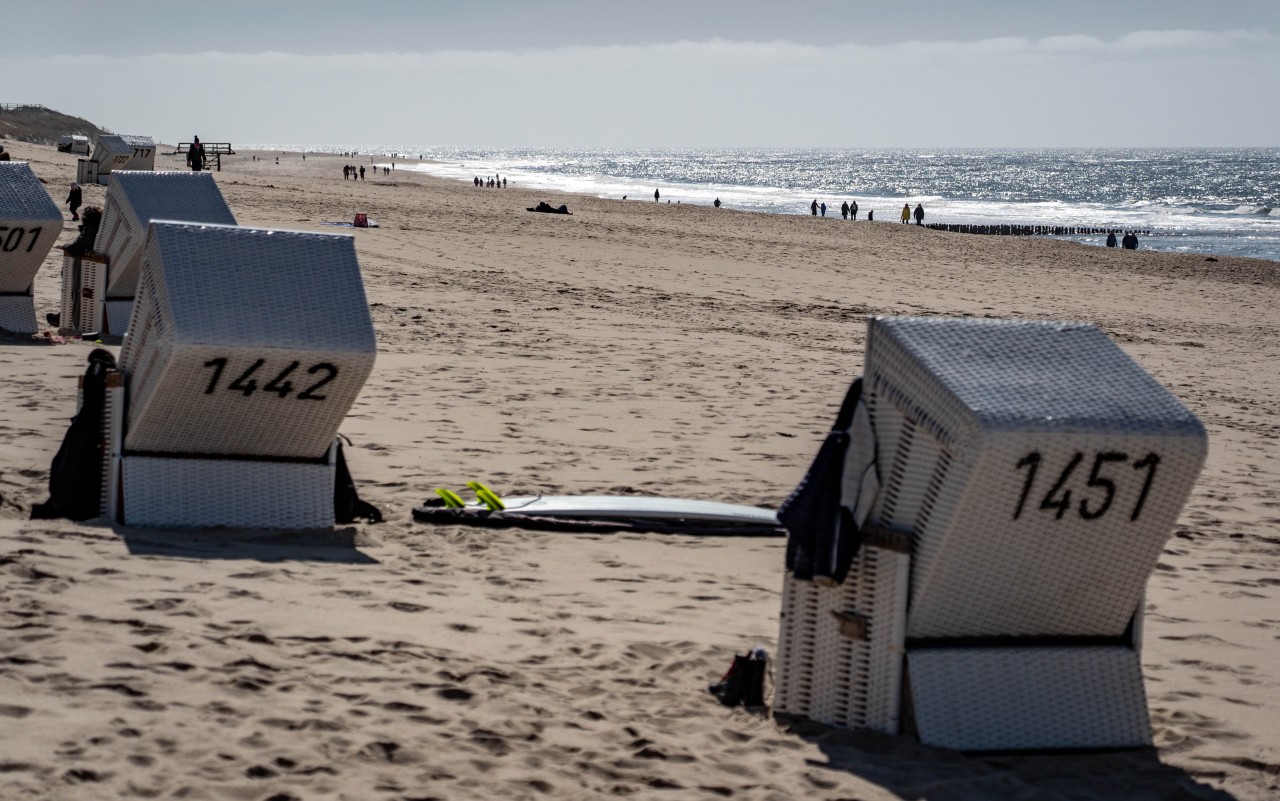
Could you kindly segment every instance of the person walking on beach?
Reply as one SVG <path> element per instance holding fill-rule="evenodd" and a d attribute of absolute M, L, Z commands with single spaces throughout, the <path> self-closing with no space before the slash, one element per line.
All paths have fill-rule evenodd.
<path fill-rule="evenodd" d="M 1114 231 L 1108 233 L 1106 241 L 1106 247 L 1111 248 L 1117 247 L 1117 240 Z"/>
<path fill-rule="evenodd" d="M 359 177 L 361 181 L 365 181 L 365 168 L 363 165 L 359 167 Z"/>
<path fill-rule="evenodd" d="M 80 219 L 78 210 L 82 202 L 82 191 L 77 182 L 70 183 L 69 192 L 66 202 L 72 215 L 72 220 L 77 221 Z"/>
<path fill-rule="evenodd" d="M 827 207 L 825 203 L 826 202 L 824 202 L 820 204 L 820 208 L 821 216 L 825 217 Z"/>
<path fill-rule="evenodd" d="M 811 204 L 810 209 L 811 207 L 811 214 L 816 217 L 818 213 L 818 202 L 815 198 Z"/>
<path fill-rule="evenodd" d="M 903 207 L 901 214 L 901 223 L 906 225 L 909 221 L 911 216 L 911 210 L 908 202 Z"/>
<path fill-rule="evenodd" d="M 660 198 L 660 193 L 658 189 L 655 189 L 654 196 L 654 198 L 655 202 L 659 202 Z"/>
<path fill-rule="evenodd" d="M 842 202 L 841 209 L 842 219 L 848 219 L 849 206 L 847 202 Z"/>
<path fill-rule="evenodd" d="M 720 199 L 718 197 L 714 200 L 713 204 L 716 209 L 720 208 L 722 204 Z"/>
<path fill-rule="evenodd" d="M 874 219 L 874 210 L 869 210 L 867 220 L 868 222 L 872 222 Z"/>
<path fill-rule="evenodd" d="M 850 219 L 856 221 L 857 216 L 858 212 L 858 205 L 855 201 L 851 201 L 850 206 Z"/>
<path fill-rule="evenodd" d="M 193 136 L 193 140 L 188 150 L 186 158 L 188 165 L 192 171 L 199 171 L 203 169 L 205 156 L 203 146 L 198 136 Z"/>
<path fill-rule="evenodd" d="M 918 203 L 914 211 L 914 218 L 918 226 L 922 225 L 925 214 L 922 203 Z"/>
<path fill-rule="evenodd" d="M 1122 243 L 1123 248 L 1129 250 L 1138 250 L 1138 238 L 1135 232 L 1126 232 L 1123 238 Z"/>

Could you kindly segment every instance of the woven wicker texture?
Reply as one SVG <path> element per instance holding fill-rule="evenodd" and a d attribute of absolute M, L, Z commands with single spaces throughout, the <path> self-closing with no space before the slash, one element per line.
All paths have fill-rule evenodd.
<path fill-rule="evenodd" d="M 1151 734 L 1139 657 L 1135 651 L 1122 647 L 1046 648 L 944 649 L 912 652 L 908 657 L 909 682 L 919 736 L 923 743 L 961 750 L 1120 748 L 1149 746 Z"/>
<path fill-rule="evenodd" d="M 1095 327 L 1078 324 L 976 320 L 877 318 L 870 323 L 865 380 L 885 484 L 872 521 L 916 532 L 908 637 L 1120 635 L 1137 609 L 1148 577 L 1201 468 L 1208 445 L 1203 427 L 1184 406 Z"/>
<path fill-rule="evenodd" d="M 318 457 L 325 452 L 373 367 L 376 341 L 352 240 L 349 236 L 153 221 L 148 237 L 138 296 L 118 363 L 129 378 L 127 450 L 245 455 Z"/>
<path fill-rule="evenodd" d="M 333 492 L 335 467 L 331 464 L 304 464 L 127 456 L 123 457 L 124 524 L 132 526 L 171 527 L 211 527 L 291 529 L 331 527 L 334 522 Z"/>
<path fill-rule="evenodd" d="M 105 313 L 102 330 L 113 335 L 122 335 L 127 332 L 133 305 L 133 301 L 129 299 L 112 299 L 108 298 L 104 305 Z"/>
<path fill-rule="evenodd" d="M 821 586 L 786 575 L 784 580 L 783 605 L 778 651 L 775 709 L 831 725 L 897 733 L 898 724 L 898 694 L 901 676 L 902 636 L 899 613 L 905 601 L 909 556 L 867 546 L 856 557 L 847 580 L 840 586 Z M 867 619 L 867 639 L 856 639 L 842 634 L 834 612 L 855 614 Z"/>
<path fill-rule="evenodd" d="M 62 230 L 63 219 L 60 210 L 26 162 L 0 162 L 0 293 L 27 293 L 31 289 L 35 275 Z"/>
<path fill-rule="evenodd" d="M 35 316 L 33 296 L 28 295 L 0 296 L 0 329 L 17 334 L 28 334 L 35 333 L 39 330 Z"/>
<path fill-rule="evenodd" d="M 210 173 L 204 172 L 117 171 L 112 172 L 105 200 L 102 221 L 94 249 L 109 256 L 111 273 L 107 290 L 110 298 L 134 297 L 136 290 L 148 224 L 155 219 L 177 220 L 189 222 L 235 225 L 236 221 Z"/>
<path fill-rule="evenodd" d="M 102 297 L 105 293 L 107 265 L 104 260 L 63 256 L 60 329 L 81 332 L 102 332 L 104 325 Z"/>

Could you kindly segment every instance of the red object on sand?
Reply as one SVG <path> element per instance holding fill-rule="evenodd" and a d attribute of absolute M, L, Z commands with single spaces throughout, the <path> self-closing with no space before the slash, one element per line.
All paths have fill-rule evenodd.
<path fill-rule="evenodd" d="M 354 219 L 353 227 L 365 228 L 369 227 L 366 213 L 356 213 Z"/>

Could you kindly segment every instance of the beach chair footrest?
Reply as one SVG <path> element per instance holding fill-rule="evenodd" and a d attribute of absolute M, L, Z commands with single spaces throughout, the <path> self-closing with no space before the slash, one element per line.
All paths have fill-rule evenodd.
<path fill-rule="evenodd" d="M 124 524 L 131 526 L 187 528 L 224 526 L 231 528 L 295 529 L 324 528 L 334 525 L 334 453 L 333 449 L 323 463 L 274 462 L 248 459 L 200 458 L 126 455 L 120 459 Z"/>
<path fill-rule="evenodd" d="M 907 673 L 916 727 L 923 743 L 965 751 L 1018 750 L 1111 749 L 1145 747 L 1151 744 L 1151 731 L 1138 651 L 1124 646 L 945 648 L 907 651 Z"/>

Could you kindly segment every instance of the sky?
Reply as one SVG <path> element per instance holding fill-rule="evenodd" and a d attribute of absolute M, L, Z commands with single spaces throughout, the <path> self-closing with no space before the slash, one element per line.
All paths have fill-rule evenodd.
<path fill-rule="evenodd" d="M 134 0 L 50 0 L 17 4 L 5 11 L 7 36 L 0 52 L 0 103 L 39 103 L 121 133 L 146 135 L 166 144 L 200 138 L 242 144 L 343 145 L 411 151 L 423 147 L 739 148 L 1280 146 L 1280 0 L 678 0 L 450 0 L 218 0 L 212 4 Z"/>

